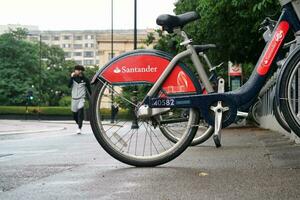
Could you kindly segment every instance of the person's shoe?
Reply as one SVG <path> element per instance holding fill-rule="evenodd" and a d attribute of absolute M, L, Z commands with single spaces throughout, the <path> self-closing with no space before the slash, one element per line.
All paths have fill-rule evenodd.
<path fill-rule="evenodd" d="M 79 134 L 81 134 L 81 129 L 78 129 L 76 133 Z"/>

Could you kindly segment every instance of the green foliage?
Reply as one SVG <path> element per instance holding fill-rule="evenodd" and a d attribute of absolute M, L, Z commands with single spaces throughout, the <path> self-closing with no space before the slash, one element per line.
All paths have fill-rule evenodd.
<path fill-rule="evenodd" d="M 22 36 L 15 33 L 8 33 L 0 36 L 0 105 L 7 105 L 11 104 L 16 105 L 22 104 L 28 89 L 31 88 L 36 85 L 37 77 L 32 75 L 38 74 L 38 50 L 33 43 L 30 43 L 24 40 Z"/>
<path fill-rule="evenodd" d="M 33 91 L 34 100 L 30 102 L 30 105 L 36 105 L 40 102 L 40 105 L 55 106 L 59 105 L 60 99 L 65 96 L 70 96 L 70 88 L 68 88 L 68 82 L 75 63 L 74 61 L 67 61 L 64 56 L 64 52 L 61 48 L 54 46 L 48 46 L 47 44 L 36 42 L 30 42 L 25 38 L 28 34 L 26 30 L 22 29 L 18 29 L 15 31 L 0 35 L 0 105 L 25 105 L 26 101 L 26 95 L 29 90 Z M 87 68 L 85 73 L 88 78 L 91 78 L 98 68 Z"/>
<path fill-rule="evenodd" d="M 122 87 L 122 97 L 119 96 L 115 97 L 115 100 L 122 109 L 131 111 L 133 107 L 131 104 L 126 101 L 124 101 L 124 98 L 129 100 L 132 102 L 141 102 L 144 98 L 151 87 L 151 85 L 138 85 L 140 86 L 134 85 L 136 86 L 132 86 Z"/>
<path fill-rule="evenodd" d="M 146 36 L 148 37 L 144 40 L 143 44 L 144 43 L 148 46 L 154 42 L 155 41 L 155 37 L 153 32 L 151 32 Z"/>
<path fill-rule="evenodd" d="M 65 96 L 60 99 L 58 104 L 60 105 L 58 106 L 71 106 L 71 96 Z"/>
<path fill-rule="evenodd" d="M 117 119 L 130 119 L 132 118 L 132 114 L 126 109 L 119 109 L 117 116 Z M 103 107 L 100 111 L 102 118 L 103 119 L 105 119 L 110 120 L 111 118 L 111 109 L 104 108 Z"/>

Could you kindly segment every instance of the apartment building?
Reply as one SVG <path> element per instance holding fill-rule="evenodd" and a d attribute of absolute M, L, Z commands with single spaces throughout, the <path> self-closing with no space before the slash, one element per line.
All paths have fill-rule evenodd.
<path fill-rule="evenodd" d="M 112 57 L 116 57 L 125 52 L 131 51 L 134 49 L 134 45 L 133 30 L 117 30 L 119 31 L 115 31 L 114 35 L 113 50 L 113 54 L 112 56 L 111 43 L 111 34 L 107 32 L 103 32 L 103 33 L 98 35 L 97 38 L 98 49 L 99 57 L 99 65 L 102 66 L 106 64 Z M 147 38 L 148 33 L 153 32 L 155 31 L 152 29 L 148 29 L 146 30 L 139 30 L 137 36 L 137 47 L 140 48 L 146 49 L 147 48 L 153 48 L 153 44 L 149 46 L 145 45 L 145 41 Z"/>
<path fill-rule="evenodd" d="M 102 66 L 106 63 L 113 57 L 117 56 L 122 53 L 133 50 L 133 30 L 115 30 L 114 35 L 113 56 L 111 53 L 111 32 L 108 30 L 88 31 L 31 31 L 29 34 L 29 39 L 32 40 L 38 41 L 40 36 L 42 41 L 47 44 L 60 47 L 64 50 L 65 54 L 65 58 L 68 60 L 73 60 L 77 63 L 86 66 Z M 148 33 L 154 31 L 152 29 L 148 30 L 138 30 L 138 47 L 147 48 L 152 48 L 148 47 L 144 43 Z"/>
<path fill-rule="evenodd" d="M 39 41 L 40 39 L 45 43 L 49 45 L 57 46 L 63 49 L 65 53 L 66 60 L 73 60 L 77 63 L 86 66 L 102 66 L 108 62 L 111 58 L 119 55 L 125 52 L 133 50 L 134 43 L 133 36 L 133 30 L 114 30 L 113 56 L 112 54 L 111 45 L 111 30 L 87 30 L 79 31 L 75 30 L 49 31 L 40 31 L 38 26 L 29 25 L 13 24 L 6 25 L 0 25 L 0 34 L 6 33 L 11 30 L 15 30 L 18 28 L 28 29 L 28 39 L 32 41 Z M 144 42 L 147 38 L 148 33 L 155 31 L 152 29 L 145 30 L 138 30 L 137 44 L 138 48 L 152 48 L 152 46 L 147 46 Z"/>
<path fill-rule="evenodd" d="M 97 42 L 96 38 L 100 31 L 42 31 L 38 33 L 32 33 L 30 37 L 33 39 L 38 39 L 40 33 L 42 42 L 52 46 L 57 46 L 63 49 L 65 53 L 66 60 L 74 60 L 76 63 L 87 66 L 99 65 L 99 56 Z"/>

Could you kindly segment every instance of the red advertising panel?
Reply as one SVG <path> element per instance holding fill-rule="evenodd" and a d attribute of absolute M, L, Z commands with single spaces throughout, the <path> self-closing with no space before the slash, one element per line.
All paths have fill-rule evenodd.
<path fill-rule="evenodd" d="M 121 59 L 114 62 L 103 71 L 101 76 L 111 83 L 125 83 L 140 82 L 155 83 L 161 75 L 166 68 L 170 62 L 168 59 L 154 55 L 133 55 Z M 183 69 L 178 64 L 174 69 L 170 75 L 166 80 L 163 85 L 163 89 L 169 94 L 178 93 L 195 92 L 196 90 L 192 81 Z"/>
<path fill-rule="evenodd" d="M 258 74 L 262 76 L 264 76 L 268 72 L 277 52 L 279 49 L 285 37 L 288 32 L 289 28 L 289 23 L 285 21 L 282 21 L 278 26 L 274 34 L 272 39 L 269 44 L 267 49 L 266 52 L 261 60 L 259 65 L 257 69 Z"/>

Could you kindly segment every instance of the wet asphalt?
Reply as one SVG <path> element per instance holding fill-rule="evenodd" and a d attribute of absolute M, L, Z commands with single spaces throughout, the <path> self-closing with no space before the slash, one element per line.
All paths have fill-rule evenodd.
<path fill-rule="evenodd" d="M 253 127 L 239 128 L 231 128 L 223 130 L 223 147 L 219 149 L 215 148 L 211 139 L 202 145 L 188 148 L 181 156 L 165 165 L 153 168 L 136 168 L 123 164 L 109 156 L 99 145 L 95 139 L 88 124 L 85 123 L 82 136 L 74 134 L 76 129 L 73 123 L 67 122 L 9 121 L 0 121 L 2 128 L 0 132 L 0 200 L 15 199 L 45 200 L 60 199 L 73 199 L 133 200 L 137 199 L 152 200 L 228 199 L 300 199 L 300 145 L 294 143 L 281 134 Z M 23 127 L 24 133 L 12 129 L 11 127 Z M 6 133 L 4 132 L 5 124 L 9 127 Z"/>

